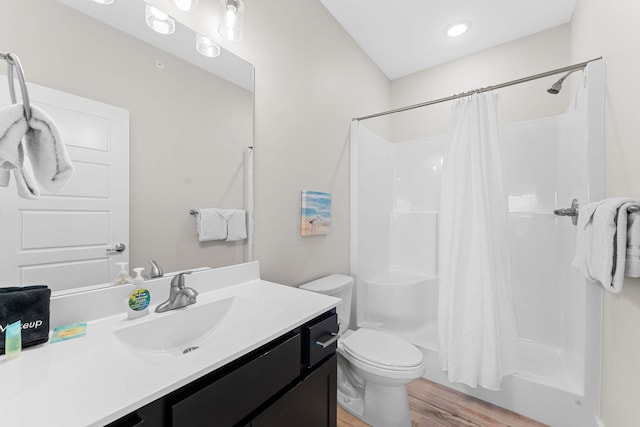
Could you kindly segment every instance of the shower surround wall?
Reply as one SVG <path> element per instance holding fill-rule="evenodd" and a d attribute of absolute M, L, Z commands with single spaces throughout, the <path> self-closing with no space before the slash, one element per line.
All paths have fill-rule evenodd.
<path fill-rule="evenodd" d="M 427 368 L 425 377 L 554 426 L 596 426 L 599 413 L 601 304 L 601 290 L 592 283 L 586 283 L 571 266 L 574 250 L 575 228 L 569 219 L 553 216 L 553 209 L 569 206 L 575 197 L 583 204 L 602 198 L 602 95 L 603 63 L 589 65 L 575 103 L 565 114 L 510 124 L 502 129 L 502 141 L 509 201 L 509 224 L 513 297 L 519 333 L 520 368 L 517 374 L 504 380 L 500 393 L 449 383 L 437 360 L 438 343 L 437 332 L 438 272 L 437 265 L 440 183 L 446 135 L 392 144 L 355 121 L 352 130 L 352 273 L 357 283 L 357 326 L 389 331 L 406 338 L 424 351 Z M 428 109 L 423 109 L 424 116 L 428 118 Z"/>

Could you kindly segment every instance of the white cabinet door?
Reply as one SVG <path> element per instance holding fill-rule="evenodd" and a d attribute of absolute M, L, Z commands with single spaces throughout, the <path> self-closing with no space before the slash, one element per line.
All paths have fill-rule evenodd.
<path fill-rule="evenodd" d="M 53 291 L 111 282 L 117 272 L 114 262 L 129 262 L 129 112 L 123 109 L 36 85 L 28 85 L 32 103 L 46 111 L 57 124 L 75 168 L 75 173 L 63 192 L 56 194 L 47 193 L 41 188 L 42 196 L 34 201 L 18 198 L 13 176 L 9 188 L 0 188 L 0 286 L 40 284 L 48 285 Z M 0 83 L 0 109 L 10 104 L 7 85 L 4 78 Z M 115 252 L 107 250 L 121 243 L 127 248 L 123 251 Z"/>

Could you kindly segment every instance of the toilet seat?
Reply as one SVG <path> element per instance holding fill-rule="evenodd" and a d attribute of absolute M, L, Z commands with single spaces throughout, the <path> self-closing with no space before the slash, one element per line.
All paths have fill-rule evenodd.
<path fill-rule="evenodd" d="M 346 353 L 353 358 L 367 365 L 387 371 L 413 371 L 423 366 L 423 354 L 414 346 L 408 342 L 400 338 L 390 334 L 365 328 L 361 328 L 344 337 L 341 342 L 343 348 Z"/>

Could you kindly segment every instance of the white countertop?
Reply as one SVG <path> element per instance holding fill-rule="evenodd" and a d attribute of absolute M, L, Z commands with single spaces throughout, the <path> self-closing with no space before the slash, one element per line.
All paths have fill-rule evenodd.
<path fill-rule="evenodd" d="M 195 288 L 200 292 L 196 305 L 165 313 L 152 312 L 141 319 L 128 320 L 124 312 L 88 322 L 86 336 L 57 343 L 49 343 L 25 349 L 17 359 L 8 361 L 0 355 L 0 425 L 13 427 L 74 426 L 103 426 L 181 387 L 202 376 L 219 368 L 336 306 L 341 301 L 335 298 L 261 280 L 258 273 L 254 279 L 234 284 L 217 282 L 211 289 Z M 195 351 L 177 356 L 172 354 L 148 354 L 130 347 L 114 335 L 113 331 L 141 322 L 148 322 L 159 316 L 176 316 L 182 310 L 186 310 L 229 297 L 234 297 L 264 306 L 268 315 L 262 315 L 258 309 L 238 327 L 237 317 L 232 327 L 222 322 L 215 331 L 215 340 Z M 230 276 L 228 267 L 224 274 L 217 278 L 215 268 L 211 276 L 200 276 L 196 282 L 201 283 L 208 277 L 213 281 Z M 252 268 L 257 271 L 256 262 L 234 267 L 239 269 Z M 152 300 L 153 306 L 162 301 Z"/>

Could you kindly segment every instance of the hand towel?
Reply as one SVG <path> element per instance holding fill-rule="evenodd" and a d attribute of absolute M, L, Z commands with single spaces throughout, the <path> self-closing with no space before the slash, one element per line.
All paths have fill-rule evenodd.
<path fill-rule="evenodd" d="M 205 209 L 198 209 L 196 217 L 196 226 L 199 241 L 225 240 L 227 237 L 227 220 L 223 213 L 223 209 L 207 208 Z"/>
<path fill-rule="evenodd" d="M 26 287 L 14 287 L 0 288 L 0 354 L 4 353 L 6 327 L 13 322 L 20 320 L 22 324 L 22 348 L 46 342 L 49 336 L 50 300 L 51 290 L 46 286 L 28 286 Z"/>
<path fill-rule="evenodd" d="M 627 241 L 625 265 L 625 274 L 626 276 L 635 278 L 640 277 L 640 212 L 639 212 L 633 208 L 633 212 L 629 208 L 627 230 Z"/>
<path fill-rule="evenodd" d="M 636 209 L 640 207 L 640 200 L 629 198 L 611 198 L 587 205 L 580 210 L 577 227 L 575 256 L 572 265 L 582 273 L 585 278 L 598 282 L 608 291 L 614 293 L 621 292 L 624 278 L 628 231 L 628 208 Z"/>
<path fill-rule="evenodd" d="M 246 222 L 246 213 L 244 210 L 234 209 L 225 210 L 224 215 L 227 220 L 227 241 L 234 241 L 243 240 L 247 238 Z"/>
<path fill-rule="evenodd" d="M 61 191 L 72 176 L 74 169 L 58 129 L 51 117 L 37 106 L 31 105 L 32 116 L 28 123 L 24 115 L 24 106 L 20 103 L 10 105 L 0 111 L 0 185 L 7 187 L 9 181 L 8 171 L 13 169 L 20 197 L 33 198 L 38 197 L 40 193 L 38 184 L 48 191 L 57 193 Z"/>

